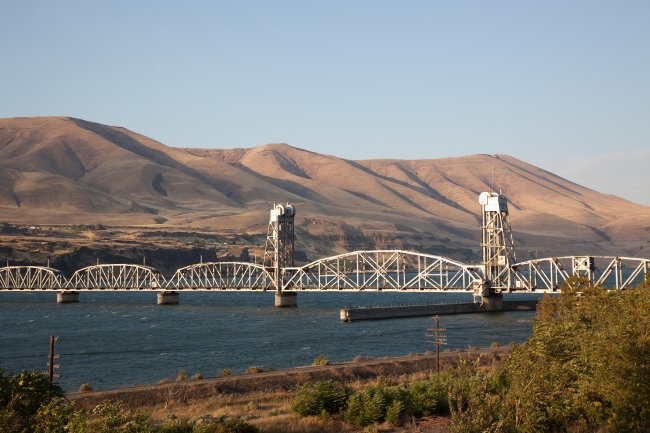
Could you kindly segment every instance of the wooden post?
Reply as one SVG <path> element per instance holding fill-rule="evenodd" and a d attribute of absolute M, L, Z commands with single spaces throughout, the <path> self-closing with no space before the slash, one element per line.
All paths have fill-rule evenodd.
<path fill-rule="evenodd" d="M 447 340 L 446 335 L 441 334 L 441 332 L 446 331 L 446 328 L 439 328 L 439 316 L 437 315 L 432 318 L 435 320 L 435 328 L 427 328 L 427 331 L 433 331 L 433 334 L 425 334 L 429 337 L 434 337 L 434 341 L 426 341 L 432 343 L 436 346 L 436 374 L 439 374 L 440 370 L 440 360 L 439 345 L 447 345 Z"/>
<path fill-rule="evenodd" d="M 54 360 L 59 358 L 59 355 L 54 355 L 54 349 L 55 343 L 58 339 L 58 337 L 50 336 L 50 346 L 49 355 L 48 370 L 49 382 L 52 383 L 54 377 L 60 378 L 60 374 L 54 373 L 54 369 L 60 367 L 59 365 L 54 363 Z"/>

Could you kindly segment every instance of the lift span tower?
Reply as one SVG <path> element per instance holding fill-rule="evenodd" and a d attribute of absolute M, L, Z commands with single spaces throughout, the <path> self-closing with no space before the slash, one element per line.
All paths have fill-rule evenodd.
<path fill-rule="evenodd" d="M 478 201 L 481 207 L 481 264 L 468 264 L 447 257 L 404 250 L 374 250 L 354 251 L 319 259 L 302 266 L 296 266 L 294 261 L 296 208 L 289 204 L 274 204 L 270 215 L 263 263 L 237 262 L 203 262 L 180 268 L 167 279 L 155 268 L 139 264 L 99 264 L 80 269 L 67 278 L 59 270 L 46 266 L 0 266 L 0 291 L 55 291 L 59 302 L 78 302 L 80 291 L 158 291 L 158 303 L 178 303 L 180 292 L 203 291 L 274 291 L 276 307 L 297 306 L 297 291 L 392 291 L 437 292 L 456 291 L 474 293 L 475 299 L 498 311 L 502 292 L 557 291 L 569 276 L 583 276 L 593 284 L 614 289 L 633 288 L 650 269 L 650 259 L 643 258 L 581 255 L 542 258 L 517 262 L 507 200 L 503 194 L 490 191 L 480 194 Z"/>

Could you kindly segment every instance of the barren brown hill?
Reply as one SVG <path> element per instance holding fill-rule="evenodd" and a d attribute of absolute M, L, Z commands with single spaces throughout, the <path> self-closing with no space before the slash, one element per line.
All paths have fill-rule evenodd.
<path fill-rule="evenodd" d="M 297 231 L 299 246 L 310 260 L 334 252 L 365 248 L 402 248 L 447 255 L 466 260 L 475 260 L 478 252 L 479 193 L 490 188 L 503 191 L 510 201 L 511 218 L 520 258 L 558 254 L 617 254 L 644 257 L 650 242 L 650 208 L 590 190 L 506 155 L 482 155 L 430 160 L 374 160 L 352 161 L 302 150 L 283 144 L 270 144 L 250 149 L 189 149 L 173 148 L 128 130 L 66 117 L 0 118 L 0 221 L 33 224 L 90 224 L 154 226 L 160 229 L 190 227 L 232 233 L 265 234 L 269 208 L 273 201 L 294 203 L 298 208 Z"/>

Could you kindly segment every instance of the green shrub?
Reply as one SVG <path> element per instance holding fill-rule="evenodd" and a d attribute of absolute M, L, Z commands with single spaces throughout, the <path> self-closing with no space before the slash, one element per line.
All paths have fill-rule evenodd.
<path fill-rule="evenodd" d="M 255 366 L 251 366 L 245 370 L 245 374 L 254 374 L 263 372 L 263 370 L 261 367 Z"/>
<path fill-rule="evenodd" d="M 386 415 L 385 417 L 386 421 L 393 425 L 399 425 L 401 416 L 404 412 L 405 408 L 404 404 L 401 400 L 395 399 L 390 406 L 386 409 Z"/>
<path fill-rule="evenodd" d="M 501 418 L 503 411 L 500 396 L 491 392 L 495 389 L 490 384 L 490 375 L 479 370 L 480 357 L 475 362 L 469 363 L 462 358 L 456 370 L 452 372 L 452 376 L 449 381 L 449 389 L 448 394 L 449 406 L 452 418 L 449 428 L 453 433 L 492 432 L 500 431 L 503 424 Z M 536 431 L 547 431 L 545 430 L 532 430 Z"/>
<path fill-rule="evenodd" d="M 512 352 L 500 367 L 492 374 L 481 372 L 477 367 L 462 363 L 453 373 L 454 377 L 450 381 L 448 397 L 452 419 L 449 427 L 452 432 L 491 431 L 598 431 L 617 432 L 650 431 L 650 369 L 647 361 L 650 357 L 648 330 L 650 326 L 650 274 L 646 274 L 645 281 L 634 290 L 606 290 L 592 285 L 586 277 L 570 276 L 563 284 L 559 296 L 546 296 L 538 303 L 537 314 L 533 321 L 533 333 L 522 346 L 514 346 Z"/>
<path fill-rule="evenodd" d="M 215 431 L 217 433 L 258 433 L 259 430 L 254 426 L 242 420 L 236 419 L 225 421 L 225 422 L 219 425 Z"/>
<path fill-rule="evenodd" d="M 387 386 L 382 378 L 380 377 L 376 386 L 371 386 L 360 392 L 354 393 L 348 400 L 347 407 L 343 416 L 345 421 L 351 424 L 361 426 L 366 426 L 387 420 L 387 410 L 392 407 L 391 412 L 392 421 L 397 422 L 404 406 L 402 394 L 398 387 L 391 386 Z M 393 403 L 398 400 L 400 403 Z"/>
<path fill-rule="evenodd" d="M 118 428 L 127 423 L 130 419 L 130 412 L 122 412 L 122 401 L 107 401 L 102 403 L 101 403 L 94 408 L 92 412 L 98 418 L 103 431 L 110 431 Z"/>
<path fill-rule="evenodd" d="M 87 412 L 84 410 L 75 410 L 74 406 L 75 402 L 67 399 L 58 399 L 40 407 L 36 415 L 35 420 L 34 433 L 86 432 L 86 426 Z"/>
<path fill-rule="evenodd" d="M 232 369 L 230 368 L 225 368 L 217 371 L 217 373 L 216 377 L 224 377 L 231 376 L 232 374 Z"/>
<path fill-rule="evenodd" d="M 348 393 L 347 389 L 338 383 L 329 380 L 317 382 L 313 384 L 309 383 L 304 384 L 298 391 L 295 398 L 291 403 L 291 410 L 301 416 L 321 416 L 323 412 L 330 414 L 340 412 L 345 406 Z"/>
<path fill-rule="evenodd" d="M 0 432 L 11 432 L 32 431 L 35 421 L 35 417 L 40 407 L 49 404 L 54 398 L 63 397 L 63 390 L 56 384 L 51 384 L 45 373 L 38 370 L 24 371 L 16 375 L 5 375 L 5 370 L 0 368 Z"/>
<path fill-rule="evenodd" d="M 445 413 L 448 409 L 446 401 L 447 389 L 440 376 L 427 381 L 418 381 L 408 385 L 405 391 L 409 412 L 416 417 L 429 416 L 438 413 Z"/>
<path fill-rule="evenodd" d="M 315 358 L 312 364 L 312 366 L 326 366 L 330 364 L 329 360 L 330 356 L 325 354 L 321 354 Z"/>
<path fill-rule="evenodd" d="M 356 393 L 351 396 L 348 401 L 348 406 L 344 414 L 345 421 L 353 425 L 366 426 L 382 421 L 385 415 L 386 407 L 386 400 L 382 390 L 372 387 L 360 392 Z"/>

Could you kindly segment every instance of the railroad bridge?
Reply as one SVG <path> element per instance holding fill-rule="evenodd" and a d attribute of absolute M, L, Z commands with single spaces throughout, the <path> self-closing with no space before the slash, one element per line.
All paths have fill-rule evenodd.
<path fill-rule="evenodd" d="M 393 250 L 356 251 L 320 259 L 300 267 L 294 265 L 294 228 L 295 208 L 290 205 L 274 204 L 270 217 L 263 263 L 233 262 L 200 263 L 178 269 L 171 278 L 165 279 L 156 268 L 133 264 L 99 264 L 77 270 L 68 280 L 60 271 L 47 266 L 7 266 L 0 269 L 0 291 L 57 291 L 57 302 L 79 302 L 79 291 L 158 291 L 158 304 L 178 303 L 179 292 L 200 291 L 275 291 L 275 306 L 296 306 L 299 291 L 358 291 L 362 290 L 432 292 L 460 291 L 469 292 L 484 303 L 501 302 L 501 292 L 515 292 L 556 291 L 569 276 L 584 276 L 594 284 L 613 289 L 632 288 L 650 269 L 650 259 L 590 255 L 543 258 L 517 262 L 507 200 L 502 194 L 489 191 L 479 195 L 482 217 L 481 232 L 482 263 L 467 264 L 445 257 L 409 251 Z"/>

